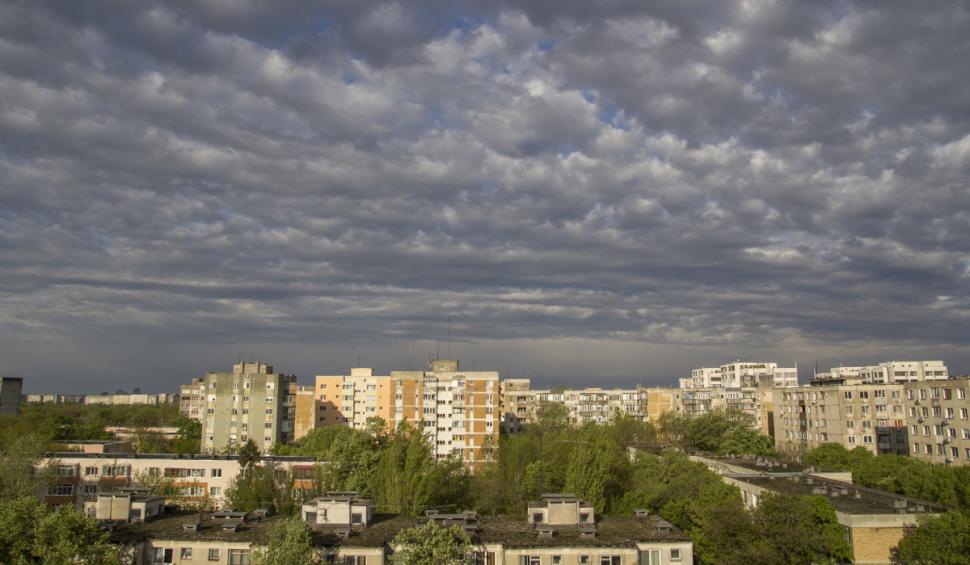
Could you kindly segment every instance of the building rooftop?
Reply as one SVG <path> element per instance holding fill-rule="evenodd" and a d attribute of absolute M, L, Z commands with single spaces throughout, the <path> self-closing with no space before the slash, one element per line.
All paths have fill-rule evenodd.
<path fill-rule="evenodd" d="M 808 476 L 774 477 L 767 475 L 758 476 L 737 476 L 732 478 L 739 481 L 755 485 L 785 495 L 801 496 L 808 495 L 818 495 L 825 496 L 836 510 L 848 514 L 897 514 L 908 513 L 941 512 L 946 510 L 945 506 L 854 484 Z"/>
<path fill-rule="evenodd" d="M 502 543 L 507 547 L 592 547 L 613 546 L 634 547 L 637 542 L 662 541 L 690 541 L 688 537 L 655 515 L 641 519 L 633 517 L 604 517 L 598 522 L 595 538 L 581 537 L 581 528 L 556 527 L 554 537 L 541 539 L 524 517 L 512 516 L 478 517 L 478 528 L 472 538 L 478 543 Z M 193 512 L 168 515 L 145 523 L 125 525 L 111 532 L 114 543 L 132 543 L 147 539 L 240 542 L 263 544 L 268 542 L 270 532 L 279 519 L 277 516 L 242 522 L 236 531 L 223 529 L 228 520 L 212 518 L 208 513 L 201 515 Z M 316 546 L 379 547 L 389 544 L 402 529 L 424 524 L 428 517 L 414 517 L 385 514 L 375 514 L 369 526 L 365 528 L 354 526 L 350 537 L 340 538 L 338 530 L 346 530 L 346 526 L 323 526 L 311 530 L 312 541 Z M 198 530 L 186 529 L 185 524 L 199 524 Z"/>

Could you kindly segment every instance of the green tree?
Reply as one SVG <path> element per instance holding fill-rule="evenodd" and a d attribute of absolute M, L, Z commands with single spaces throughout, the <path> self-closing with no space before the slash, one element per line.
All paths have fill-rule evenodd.
<path fill-rule="evenodd" d="M 321 562 L 313 547 L 309 531 L 303 521 L 298 517 L 286 517 L 280 519 L 274 526 L 270 533 L 270 537 L 266 548 L 254 554 L 253 565 L 313 565 Z"/>
<path fill-rule="evenodd" d="M 246 443 L 239 449 L 239 455 L 238 453 L 240 468 L 245 472 L 249 472 L 260 463 L 261 459 L 260 453 L 258 448 L 252 439 L 248 439 Z"/>
<path fill-rule="evenodd" d="M 961 512 L 948 512 L 936 517 L 926 517 L 920 520 L 919 526 L 905 536 L 900 542 L 895 559 L 900 563 L 908 565 L 970 565 L 970 517 Z"/>
<path fill-rule="evenodd" d="M 772 439 L 765 435 L 744 425 L 734 425 L 725 432 L 718 448 L 718 453 L 739 456 L 771 456 L 776 454 L 774 448 Z"/>
<path fill-rule="evenodd" d="M 755 526 L 763 540 L 763 555 L 773 555 L 772 562 L 783 563 L 840 563 L 850 561 L 852 554 L 842 528 L 837 520 L 835 510 L 826 498 L 818 496 L 793 496 L 769 495 L 762 497 L 753 516 Z"/>
<path fill-rule="evenodd" d="M 117 547 L 110 544 L 107 535 L 100 530 L 96 522 L 70 507 L 63 507 L 56 510 L 49 509 L 38 497 L 20 497 L 0 504 L 0 563 L 58 565 L 66 563 L 96 563 L 106 565 L 121 563 Z"/>
<path fill-rule="evenodd" d="M 468 562 L 472 548 L 470 539 L 465 531 L 459 525 L 446 528 L 441 527 L 432 522 L 423 526 L 405 529 L 399 532 L 394 539 L 395 551 L 391 561 L 396 565 L 457 565 Z"/>
<path fill-rule="evenodd" d="M 172 448 L 176 453 L 183 454 L 195 454 L 201 452 L 201 422 L 186 418 L 180 423 L 177 438 L 173 443 Z"/>

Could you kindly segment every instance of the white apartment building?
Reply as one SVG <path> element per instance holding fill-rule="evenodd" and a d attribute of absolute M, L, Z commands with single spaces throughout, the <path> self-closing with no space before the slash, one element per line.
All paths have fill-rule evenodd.
<path fill-rule="evenodd" d="M 825 382 L 840 381 L 844 384 L 891 384 L 940 380 L 945 380 L 949 378 L 947 366 L 941 360 L 926 360 L 922 361 L 889 361 L 870 366 L 836 367 L 825 373 L 817 373 L 812 381 Z"/>
<path fill-rule="evenodd" d="M 568 410 L 570 418 L 574 423 L 581 425 L 587 423 L 606 423 L 611 421 L 618 415 L 627 415 L 642 421 L 647 421 L 647 389 L 640 387 L 629 389 L 606 389 L 590 387 L 582 389 L 568 389 L 559 391 L 543 390 L 533 390 L 534 405 L 537 407 L 547 403 L 556 403 L 564 405 Z"/>
<path fill-rule="evenodd" d="M 798 386 L 798 374 L 797 367 L 792 368 L 778 367 L 777 363 L 763 362 L 747 362 L 737 361 L 716 367 L 704 367 L 692 370 L 691 377 L 679 379 L 680 385 L 682 389 L 697 388 L 737 388 L 759 386 L 767 378 L 772 386 L 781 388 Z"/>

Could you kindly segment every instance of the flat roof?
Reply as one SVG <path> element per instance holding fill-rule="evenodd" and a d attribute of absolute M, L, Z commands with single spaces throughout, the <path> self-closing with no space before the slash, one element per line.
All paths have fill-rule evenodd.
<path fill-rule="evenodd" d="M 524 517 L 512 516 L 478 517 L 478 529 L 473 535 L 473 540 L 479 543 L 501 543 L 510 548 L 549 547 L 635 547 L 638 542 L 677 542 L 690 541 L 689 537 L 675 528 L 667 534 L 658 529 L 669 525 L 655 515 L 642 520 L 632 517 L 603 517 L 597 524 L 596 537 L 581 537 L 581 528 L 557 528 L 554 537 L 547 539 L 540 539 L 536 530 L 529 525 Z M 194 512 L 167 515 L 144 523 L 123 525 L 110 534 L 114 543 L 131 543 L 148 539 L 179 541 L 216 541 L 267 544 L 271 530 L 280 517 L 276 516 L 244 522 L 236 532 L 221 529 L 226 522 L 204 515 L 199 531 L 185 531 L 182 524 L 198 521 L 199 514 Z M 390 543 L 402 529 L 424 524 L 428 518 L 383 514 L 375 514 L 367 528 L 352 527 L 353 535 L 341 540 L 335 532 L 347 526 L 323 526 L 311 530 L 312 541 L 316 546 L 381 547 Z"/>
<path fill-rule="evenodd" d="M 784 495 L 803 496 L 816 494 L 814 490 L 820 487 L 825 487 L 826 493 L 816 495 L 825 497 L 837 511 L 849 514 L 898 514 L 896 505 L 897 501 L 905 501 L 906 505 L 903 514 L 930 513 L 946 511 L 946 507 L 939 504 L 912 498 L 854 484 L 814 477 L 774 477 L 763 475 L 761 476 L 733 476 L 732 479 L 764 488 Z M 841 494 L 844 490 L 848 494 Z M 921 506 L 924 510 L 917 510 Z"/>

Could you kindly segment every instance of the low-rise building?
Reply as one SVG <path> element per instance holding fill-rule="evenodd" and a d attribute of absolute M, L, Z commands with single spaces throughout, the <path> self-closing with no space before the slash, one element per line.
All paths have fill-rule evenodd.
<path fill-rule="evenodd" d="M 98 494 L 96 499 L 84 502 L 84 513 L 95 520 L 119 523 L 135 523 L 153 519 L 164 514 L 165 502 L 164 497 L 131 490 L 119 489 L 119 492 Z"/>
<path fill-rule="evenodd" d="M 918 525 L 920 518 L 937 515 L 947 510 L 944 506 L 853 484 L 850 477 L 842 473 L 831 473 L 797 464 L 766 460 L 747 461 L 718 458 L 692 457 L 719 474 L 726 483 L 738 487 L 745 505 L 750 509 L 756 508 L 766 494 L 776 494 L 794 496 L 824 496 L 835 509 L 837 522 L 843 527 L 852 552 L 853 563 L 888 564 L 893 563 L 892 552 L 905 534 Z"/>
<path fill-rule="evenodd" d="M 72 505 L 79 509 L 83 508 L 85 502 L 95 501 L 100 494 L 112 494 L 121 488 L 158 487 L 165 483 L 172 494 L 170 498 L 179 504 L 205 503 L 217 508 L 224 504 L 226 493 L 232 481 L 240 472 L 238 456 L 228 455 L 126 454 L 60 452 L 48 453 L 39 466 L 54 465 L 54 476 L 47 492 L 46 501 L 53 505 Z M 317 463 L 312 457 L 285 456 L 263 456 L 262 461 L 299 475 L 312 476 Z"/>
<path fill-rule="evenodd" d="M 116 394 L 93 394 L 84 395 L 83 403 L 91 405 L 143 405 L 154 406 L 179 402 L 179 395 L 166 393 L 149 394 L 143 393 L 118 393 Z"/>
<path fill-rule="evenodd" d="M 352 493 L 329 494 L 315 506 L 336 504 L 335 513 L 304 512 L 304 519 L 311 519 L 310 539 L 319 557 L 326 563 L 351 563 L 355 565 L 381 565 L 391 562 L 395 552 L 402 549 L 395 539 L 401 530 L 431 524 L 460 527 L 471 537 L 475 562 L 486 565 L 685 565 L 693 562 L 693 547 L 690 538 L 665 521 L 642 510 L 631 516 L 598 518 L 592 525 L 580 523 L 578 513 L 562 519 L 555 527 L 539 528 L 522 517 L 479 517 L 473 511 L 448 514 L 431 511 L 421 518 L 375 513 L 365 520 L 363 513 L 357 523 L 345 521 L 345 511 L 357 504 L 366 512 L 367 504 Z M 184 564 L 200 562 L 242 565 L 251 561 L 253 555 L 268 543 L 276 517 L 258 518 L 250 514 L 226 512 L 201 515 L 195 513 L 161 517 L 152 521 L 120 527 L 112 532 L 113 541 L 127 547 L 136 564 Z"/>
<path fill-rule="evenodd" d="M 955 465 L 970 465 L 970 401 L 967 394 L 970 389 L 970 378 L 960 378 L 943 381 L 938 380 L 909 382 L 903 385 L 906 416 L 911 456 L 928 462 Z"/>

